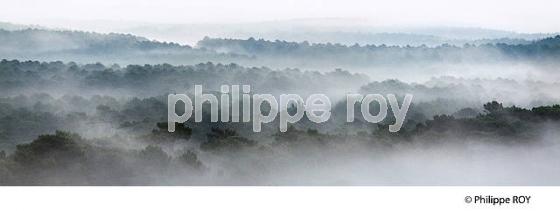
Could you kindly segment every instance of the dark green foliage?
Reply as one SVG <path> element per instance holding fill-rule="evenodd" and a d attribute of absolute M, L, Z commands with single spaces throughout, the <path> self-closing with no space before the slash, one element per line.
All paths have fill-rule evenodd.
<path fill-rule="evenodd" d="M 181 142 L 170 144 L 151 144 L 141 150 L 127 150 L 95 145 L 93 141 L 84 139 L 75 134 L 59 131 L 51 135 L 41 135 L 30 143 L 18 145 L 15 151 L 7 156 L 0 150 L 0 184 L 80 184 L 84 185 L 91 184 L 151 184 L 164 178 L 180 174 L 195 176 L 212 166 L 205 166 L 194 149 L 185 150 L 178 153 L 173 153 L 173 147 L 180 146 Z M 227 128 L 213 128 L 206 136 L 206 141 L 200 144 L 199 149 L 211 152 L 220 156 L 250 151 L 263 152 L 263 156 L 274 152 L 275 146 L 287 150 L 297 150 L 304 146 L 325 149 L 330 146 L 342 147 L 346 144 L 367 143 L 364 147 L 393 147 L 403 143 L 438 141 L 463 141 L 467 140 L 488 141 L 499 141 L 510 144 L 523 142 L 527 143 L 539 140 L 540 128 L 543 124 L 559 125 L 560 105 L 536 107 L 530 110 L 513 106 L 507 107 L 497 102 L 490 102 L 484 105 L 486 111 L 472 118 L 459 118 L 449 115 L 438 115 L 427 121 L 409 126 L 396 133 L 389 133 L 387 124 L 372 124 L 360 122 L 356 124 L 366 124 L 371 130 L 366 132 L 360 131 L 354 134 L 330 134 L 311 127 L 297 128 L 290 124 L 287 132 L 273 135 L 275 141 L 270 144 L 264 144 L 239 135 L 237 131 Z M 167 122 L 159 123 L 151 135 L 160 139 L 171 134 L 167 131 Z M 177 136 L 190 137 L 195 131 L 181 124 L 176 124 Z"/>
<path fill-rule="evenodd" d="M 123 89 L 135 96 L 156 96 L 172 92 L 179 93 L 192 88 L 196 84 L 203 84 L 205 89 L 216 89 L 223 84 L 251 84 L 251 89 L 266 92 L 291 92 L 308 89 L 313 86 L 315 90 L 328 91 L 346 87 L 357 87 L 367 82 L 367 76 L 360 74 L 354 74 L 347 71 L 339 70 L 323 73 L 312 71 L 302 71 L 298 69 L 274 70 L 265 67 L 257 68 L 243 67 L 236 64 L 202 63 L 191 65 L 173 66 L 168 64 L 148 65 L 129 65 L 125 67 L 113 66 L 109 67 L 99 64 L 78 65 L 73 63 L 7 60 L 3 59 L 0 63 L 0 92 L 15 92 L 43 90 L 77 88 L 69 85 L 76 83 L 82 88 L 97 90 Z M 142 101 L 136 98 L 128 107 L 139 106 L 135 101 Z M 145 104 L 151 106 L 161 106 L 156 104 L 152 105 Z M 137 112 L 148 111 L 145 109 Z"/>
<path fill-rule="evenodd" d="M 204 167 L 202 163 L 198 158 L 197 154 L 194 152 L 190 150 L 187 150 L 187 151 L 179 156 L 178 159 L 181 163 L 183 163 L 188 166 L 192 167 L 196 169 L 200 169 Z"/>
<path fill-rule="evenodd" d="M 190 138 L 192 134 L 192 129 L 186 126 L 185 123 L 174 123 L 175 125 L 175 131 L 173 132 L 169 132 L 168 129 L 168 123 L 166 122 L 160 122 L 155 125 L 158 127 L 151 132 L 155 135 L 162 136 L 169 136 L 177 138 L 185 139 L 186 140 L 190 139 Z"/>
<path fill-rule="evenodd" d="M 75 134 L 58 131 L 51 135 L 41 135 L 31 143 L 18 145 L 16 151 L 6 157 L 4 151 L 0 151 L 0 184 L 45 185 L 103 185 L 152 184 L 154 176 L 167 176 L 179 173 L 194 173 L 204 169 L 204 165 L 193 151 L 188 151 L 173 158 L 164 151 L 160 146 L 150 145 L 139 151 L 118 149 L 91 145 L 92 140 L 86 140 Z"/>
<path fill-rule="evenodd" d="M 23 108 L 19 108 L 17 109 L 11 109 L 10 114 L 0 117 L 0 147 L 4 149 L 9 148 L 13 148 L 16 144 L 31 140 L 39 135 L 51 132 L 63 128 L 64 119 L 49 112 L 45 112 Z"/>
<path fill-rule="evenodd" d="M 308 129 L 307 132 L 307 134 L 312 135 L 318 135 L 319 134 L 317 130 L 315 129 Z"/>
<path fill-rule="evenodd" d="M 32 142 L 27 144 L 18 145 L 16 150 L 13 156 L 13 160 L 23 166 L 31 168 L 51 168 L 66 167 L 74 163 L 78 163 L 84 160 L 84 149 L 77 142 L 81 139 L 78 135 L 59 131 L 58 131 L 53 135 L 42 135 Z"/>
<path fill-rule="evenodd" d="M 147 161 L 155 163 L 164 163 L 169 162 L 170 158 L 167 153 L 162 150 L 161 147 L 156 146 L 152 145 L 149 145 L 144 149 L 139 152 L 139 154 L 140 158 L 146 161 Z"/>
<path fill-rule="evenodd" d="M 332 140 L 339 137 L 331 136 L 325 134 L 319 133 L 318 129 L 312 129 L 302 130 L 298 129 L 291 125 L 289 125 L 286 132 L 279 132 L 274 135 L 276 143 L 282 144 L 287 143 L 287 144 L 302 143 L 306 143 L 317 144 L 321 145 L 326 143 L 327 141 Z"/>
<path fill-rule="evenodd" d="M 309 62 L 315 60 L 338 65 L 342 64 L 358 66 L 378 64 L 397 64 L 410 63 L 417 64 L 423 62 L 458 62 L 462 61 L 477 62 L 493 62 L 510 59 L 524 59 L 528 60 L 543 59 L 554 61 L 560 54 L 560 35 L 532 42 L 521 44 L 507 44 L 503 43 L 476 45 L 466 45 L 459 47 L 445 44 L 434 47 L 428 47 L 424 45 L 418 46 L 355 45 L 351 46 L 346 45 L 326 43 L 290 42 L 277 40 L 272 41 L 250 38 L 246 40 L 236 39 L 217 39 L 205 38 L 197 43 L 197 46 L 212 50 L 229 49 L 234 53 L 253 55 L 260 57 L 279 58 L 286 58 L 296 61 L 303 58 Z"/>
<path fill-rule="evenodd" d="M 503 109 L 504 109 L 502 104 L 495 101 L 492 101 L 492 102 L 484 104 L 484 109 L 491 113 L 495 113 L 503 111 Z"/>
<path fill-rule="evenodd" d="M 470 108 L 464 108 L 454 113 L 453 116 L 457 118 L 472 118 L 476 117 L 479 113 L 477 110 Z"/>
<path fill-rule="evenodd" d="M 452 116 L 442 115 L 434 116 L 433 120 L 426 121 L 425 125 L 419 125 L 412 135 L 421 135 L 443 133 L 449 132 L 449 133 L 459 137 L 463 136 L 470 137 L 493 137 L 504 138 L 507 140 L 524 140 L 529 141 L 538 139 L 540 130 L 538 129 L 549 120 L 558 120 L 560 113 L 559 105 L 536 107 L 530 110 L 514 106 L 510 107 L 505 107 L 500 103 L 494 101 L 484 104 L 487 113 L 473 118 L 457 119 Z"/>
<path fill-rule="evenodd" d="M 207 141 L 200 144 L 200 148 L 203 150 L 231 150 L 240 149 L 246 147 L 255 146 L 256 142 L 248 139 L 237 134 L 237 132 L 228 128 L 224 129 L 216 128 L 212 128 L 210 133 L 207 134 Z"/>
<path fill-rule="evenodd" d="M 554 105 L 552 106 L 544 106 L 533 108 L 532 111 L 535 114 L 540 117 L 555 120 L 560 120 L 560 105 Z"/>
<path fill-rule="evenodd" d="M 175 132 L 168 132 L 168 122 L 159 122 L 155 124 L 157 128 L 152 130 L 151 134 L 143 136 L 142 138 L 146 143 L 153 144 L 166 144 L 179 143 L 190 140 L 193 133 L 193 130 L 185 125 L 185 123 L 175 123 Z"/>

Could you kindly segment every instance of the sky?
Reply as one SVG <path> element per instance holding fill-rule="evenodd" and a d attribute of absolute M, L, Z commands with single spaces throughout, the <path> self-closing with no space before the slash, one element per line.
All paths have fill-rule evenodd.
<path fill-rule="evenodd" d="M 548 0 L 463 0 L 459 1 L 447 0 L 432 0 L 416 1 L 394 0 L 385 1 L 349 0 L 338 1 L 326 0 L 214 0 L 203 0 L 196 1 L 186 0 L 94 0 L 0 0 L 2 7 L 0 14 L 0 21 L 28 24 L 55 25 L 62 26 L 65 22 L 94 21 L 98 20 L 109 21 L 163 23 L 235 23 L 318 18 L 355 18 L 361 22 L 373 25 L 388 26 L 461 26 L 500 29 L 521 32 L 560 32 L 560 1 Z"/>

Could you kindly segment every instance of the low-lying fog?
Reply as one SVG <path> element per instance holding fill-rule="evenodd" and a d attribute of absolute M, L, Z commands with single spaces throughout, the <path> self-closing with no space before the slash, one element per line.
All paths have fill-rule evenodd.
<path fill-rule="evenodd" d="M 205 169 L 201 171 L 196 170 L 186 171 L 162 168 L 126 178 L 115 176 L 121 183 L 132 184 L 175 185 L 179 184 L 186 185 L 560 185 L 560 166 L 558 162 L 560 150 L 557 127 L 549 128 L 538 142 L 529 144 L 523 143 L 507 144 L 494 142 L 490 140 L 478 140 L 452 139 L 436 142 L 417 140 L 413 143 L 400 143 L 390 147 L 376 147 L 357 141 L 347 140 L 327 145 L 307 144 L 284 146 L 269 146 L 264 148 L 225 153 L 205 152 L 198 151 L 199 160 L 205 165 Z M 111 184 L 111 175 L 101 184 Z M 164 148 L 173 154 L 173 148 Z"/>
<path fill-rule="evenodd" d="M 496 36 L 508 35 L 506 44 L 497 44 L 497 40 L 478 45 L 450 46 L 439 38 L 430 36 L 433 45 L 402 46 L 337 44 L 259 40 L 203 39 L 194 47 L 152 40 L 132 35 L 30 29 L 26 30 L 0 30 L 0 65 L 0 185 L 560 185 L 560 82 L 557 59 L 560 46 L 560 36 L 541 40 L 545 34 L 522 35 L 497 32 Z M 261 133 L 252 132 L 250 123 L 185 122 L 173 133 L 167 132 L 167 95 L 173 93 L 193 94 L 194 85 L 203 85 L 204 93 L 219 93 L 220 85 L 251 85 L 251 94 L 298 94 L 304 98 L 317 92 L 331 97 L 333 114 L 329 121 L 317 125 L 306 119 L 290 125 L 286 133 L 279 132 L 277 121 L 264 125 Z M 359 119 L 351 123 L 345 123 L 345 97 L 347 93 L 394 95 L 400 100 L 406 93 L 414 96 L 401 131 L 389 134 L 387 127 L 395 120 L 390 118 L 375 124 Z M 334 39 L 353 40 L 339 33 Z M 460 37 L 452 40 L 464 45 Z M 414 36 L 421 42 L 424 36 Z"/>
<path fill-rule="evenodd" d="M 557 136 L 553 136 L 539 145 L 506 146 L 499 144 L 488 144 L 466 140 L 458 140 L 463 144 L 443 143 L 428 146 L 418 145 L 398 146 L 394 149 L 371 149 L 367 150 L 353 149 L 328 150 L 316 149 L 300 149 L 299 153 L 285 153 L 283 157 L 277 156 L 253 158 L 240 157 L 221 161 L 217 171 L 202 179 L 201 183 L 212 184 L 237 185 L 243 184 L 248 185 L 556 185 L 560 184 L 557 179 L 560 175 L 558 160 L 560 151 Z"/>

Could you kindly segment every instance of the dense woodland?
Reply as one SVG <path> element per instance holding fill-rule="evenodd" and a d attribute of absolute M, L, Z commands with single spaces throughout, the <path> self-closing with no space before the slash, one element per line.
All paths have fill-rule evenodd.
<path fill-rule="evenodd" d="M 434 47 L 428 47 L 424 45 L 418 46 L 357 45 L 350 46 L 338 44 L 326 43 L 290 42 L 277 40 L 272 41 L 250 38 L 246 40 L 226 39 L 216 39 L 206 38 L 198 42 L 197 46 L 203 49 L 209 49 L 222 52 L 250 55 L 260 58 L 280 58 L 303 59 L 337 63 L 358 65 L 380 65 L 408 63 L 419 64 L 426 62 L 448 62 L 452 63 L 471 62 L 492 62 L 512 60 L 535 60 L 539 62 L 554 62 L 560 53 L 560 35 L 524 44 L 515 44 L 495 43 L 474 45 L 468 43 L 462 46 L 457 46 L 446 44 Z"/>
<path fill-rule="evenodd" d="M 192 140 L 193 129 L 180 123 L 176 133 L 167 133 L 166 123 L 156 124 L 152 132 L 134 137 L 132 145 L 143 146 L 136 149 L 112 146 L 106 142 L 126 141 L 119 136 L 100 138 L 96 140 L 87 140 L 77 134 L 59 131 L 50 134 L 40 135 L 31 142 L 18 145 L 12 153 L 0 152 L 0 176 L 2 184 L 21 185 L 70 185 L 184 184 L 204 184 L 199 181 L 202 176 L 212 168 L 199 159 L 197 153 L 205 153 L 211 156 L 237 156 L 242 157 L 247 155 L 262 156 L 280 150 L 288 150 L 309 146 L 324 148 L 335 147 L 340 145 L 357 143 L 370 150 L 389 149 L 394 145 L 420 143 L 427 144 L 463 140 L 476 140 L 482 142 L 497 142 L 507 144 L 527 145 L 540 140 L 542 132 L 548 127 L 560 127 L 560 105 L 536 107 L 530 110 L 516 107 L 503 107 L 500 103 L 491 102 L 484 105 L 485 113 L 471 118 L 457 118 L 446 115 L 438 115 L 429 120 L 397 133 L 390 133 L 384 130 L 385 125 L 381 124 L 370 126 L 370 131 L 361 131 L 355 134 L 322 133 L 310 128 L 306 129 L 292 126 L 284 133 L 277 132 L 269 137 L 259 139 L 270 139 L 268 142 L 253 140 L 258 138 L 251 135 L 243 136 L 229 127 L 212 126 L 206 134 L 206 138 Z"/>
<path fill-rule="evenodd" d="M 526 149 L 557 142 L 560 119 L 560 84 L 552 78 L 560 53 L 560 36 L 514 44 L 499 43 L 427 46 L 347 45 L 338 44 L 278 41 L 204 38 L 195 46 L 155 41 L 132 35 L 37 29 L 0 30 L 0 132 L 0 185 L 231 185 L 314 184 L 312 172 L 321 176 L 354 160 L 402 157 L 431 146 L 450 146 L 466 149 L 480 145 L 484 148 L 507 147 Z M 207 93 L 218 93 L 220 85 L 251 85 L 251 93 L 294 94 L 305 96 L 316 93 L 328 94 L 332 101 L 332 115 L 328 122 L 315 124 L 305 117 L 299 122 L 290 125 L 287 132 L 278 131 L 278 119 L 263 126 L 263 132 L 256 133 L 251 130 L 251 123 L 209 122 L 209 108 L 203 108 L 203 122 L 196 123 L 192 120 L 176 125 L 176 133 L 167 133 L 167 95 L 175 93 L 193 94 L 194 85 L 201 84 Z M 366 72 L 354 71 L 353 67 L 372 68 L 373 73 L 382 66 L 441 64 L 490 64 L 499 66 L 498 75 L 514 68 L 511 63 L 520 63 L 552 76 L 548 78 L 528 77 L 508 78 L 460 77 L 435 74 L 427 80 L 379 79 Z M 391 133 L 387 128 L 394 120 L 390 111 L 387 119 L 377 124 L 369 123 L 356 113 L 356 122 L 345 122 L 347 93 L 395 94 L 400 102 L 405 94 L 413 94 L 414 98 L 403 127 L 399 132 Z M 375 184 L 387 178 L 361 179 L 356 184 Z M 341 184 L 338 177 L 331 181 L 319 181 L 315 184 Z M 405 71 L 432 76 L 416 68 Z M 371 105 L 371 113 L 379 112 L 379 105 Z M 456 148 L 444 148 L 443 153 Z M 353 109 L 358 113 L 360 104 Z"/>
<path fill-rule="evenodd" d="M 318 68 L 335 67 L 347 68 L 385 66 L 392 66 L 406 64 L 417 65 L 437 62 L 450 63 L 462 63 L 479 62 L 486 63 L 527 61 L 537 63 L 555 63 L 560 49 L 560 36 L 551 37 L 534 41 L 522 41 L 512 42 L 505 39 L 500 39 L 467 43 L 461 46 L 446 44 L 431 46 L 422 45 L 416 46 L 367 45 L 346 45 L 335 43 L 324 43 L 292 42 L 280 40 L 271 41 L 262 39 L 231 39 L 205 38 L 197 43 L 196 46 L 182 45 L 176 43 L 162 42 L 128 34 L 103 34 L 90 32 L 70 31 L 56 31 L 44 29 L 28 29 L 8 31 L 0 29 L 0 57 L 8 59 L 34 60 L 94 63 L 99 61 L 126 64 L 157 64 L 161 63 L 180 64 L 204 63 L 210 61 L 224 63 L 237 63 L 242 65 L 275 67 L 279 68 L 296 67 Z"/>

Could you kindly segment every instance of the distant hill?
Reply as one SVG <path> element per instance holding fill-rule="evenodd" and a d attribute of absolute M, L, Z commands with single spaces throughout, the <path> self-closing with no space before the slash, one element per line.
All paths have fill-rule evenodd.
<path fill-rule="evenodd" d="M 560 55 L 559 36 L 533 41 L 521 39 L 507 38 L 481 42 L 482 44 L 465 44 L 461 45 L 445 44 L 434 46 L 425 45 L 415 46 L 397 46 L 369 44 L 365 45 L 353 44 L 298 42 L 279 40 L 272 41 L 263 39 L 233 39 L 205 38 L 197 43 L 195 47 L 171 42 L 162 42 L 131 34 L 109 33 L 39 29 L 7 30 L 0 30 L 0 58 L 9 59 L 28 60 L 59 61 L 87 63 L 151 64 L 164 63 L 179 65 L 205 62 L 236 63 L 247 66 L 266 66 L 276 68 L 298 67 L 303 68 L 325 69 L 367 67 L 386 65 L 441 63 L 473 62 L 478 63 L 491 63 L 509 61 L 520 62 L 538 60 L 557 62 Z M 384 34 L 387 38 L 401 35 Z M 401 36 L 401 39 L 406 40 L 408 36 Z"/>
<path fill-rule="evenodd" d="M 90 32 L 74 31 L 66 31 L 39 29 L 29 29 L 9 31 L 0 29 L 0 57 L 4 58 L 13 59 L 46 60 L 55 60 L 85 62 L 144 63 L 161 63 L 166 62 L 173 63 L 196 62 L 205 62 L 209 60 L 218 60 L 236 55 L 222 55 L 209 51 L 194 49 L 191 46 L 168 42 L 161 42 L 134 35 L 112 33 L 106 34 Z"/>
<path fill-rule="evenodd" d="M 32 53 L 59 52 L 63 51 L 79 53 L 107 53 L 136 50 L 139 51 L 165 50 L 192 50 L 190 46 L 164 42 L 152 41 L 145 38 L 128 34 L 103 34 L 90 32 L 72 31 L 61 31 L 38 29 L 26 29 L 14 31 L 0 30 L 0 42 L 4 45 L 0 46 L 3 52 L 18 53 Z"/>
<path fill-rule="evenodd" d="M 33 29 L 45 29 L 47 28 L 37 25 L 33 25 L 17 24 L 6 22 L 0 22 L 0 29 L 5 30 L 11 31 L 16 30 Z"/>
<path fill-rule="evenodd" d="M 111 32 L 137 35 L 163 41 L 193 45 L 206 36 L 213 37 L 244 39 L 251 37 L 256 37 L 268 40 L 287 40 L 297 42 L 307 41 L 311 43 L 338 43 L 346 45 L 352 45 L 356 43 L 363 45 L 371 44 L 380 45 L 421 46 L 419 45 L 436 46 L 446 43 L 452 45 L 496 43 L 496 41 L 512 44 L 520 44 L 524 41 L 532 41 L 558 35 L 558 33 L 523 33 L 510 31 L 470 27 L 426 26 L 421 27 L 399 26 L 383 26 L 360 19 L 330 18 L 313 18 L 309 19 L 300 19 L 273 21 L 238 23 L 173 24 L 149 23 L 125 21 L 74 21 L 51 25 L 49 27 L 87 31 L 93 31 L 107 33 Z"/>
<path fill-rule="evenodd" d="M 260 56 L 299 57 L 303 56 L 312 57 L 314 56 L 319 57 L 328 55 L 342 57 L 351 55 L 357 58 L 371 56 L 372 59 L 383 57 L 380 53 L 393 55 L 395 60 L 399 59 L 399 56 L 404 56 L 410 59 L 441 59 L 454 54 L 464 54 L 482 52 L 486 52 L 482 58 L 486 57 L 488 53 L 493 54 L 498 57 L 501 52 L 507 55 L 524 55 L 528 57 L 557 57 L 560 49 L 560 35 L 535 41 L 517 41 L 510 39 L 504 39 L 496 40 L 495 43 L 489 43 L 477 45 L 467 44 L 460 46 L 456 46 L 447 44 L 431 47 L 425 45 L 419 46 L 389 46 L 384 44 L 380 45 L 346 45 L 335 43 L 290 42 L 281 40 L 269 41 L 269 40 L 249 38 L 250 39 L 235 39 L 205 38 L 197 43 L 197 47 L 222 52 L 242 54 L 259 57 Z M 471 55 L 477 58 L 476 54 Z"/>

